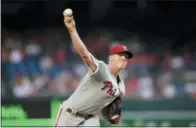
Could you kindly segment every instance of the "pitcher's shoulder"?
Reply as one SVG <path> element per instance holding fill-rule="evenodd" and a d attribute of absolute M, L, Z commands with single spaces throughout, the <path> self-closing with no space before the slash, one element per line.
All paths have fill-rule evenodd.
<path fill-rule="evenodd" d="M 106 67 L 109 66 L 102 60 L 98 60 L 99 65 Z"/>

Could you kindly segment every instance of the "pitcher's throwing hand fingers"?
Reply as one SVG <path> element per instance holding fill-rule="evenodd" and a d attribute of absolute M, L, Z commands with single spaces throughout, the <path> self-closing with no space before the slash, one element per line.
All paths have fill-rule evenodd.
<path fill-rule="evenodd" d="M 73 20 L 73 16 L 65 16 L 64 19 L 65 22 L 71 22 Z"/>
<path fill-rule="evenodd" d="M 73 16 L 64 16 L 64 23 L 69 30 L 73 30 L 71 29 L 75 28 L 75 22 Z"/>

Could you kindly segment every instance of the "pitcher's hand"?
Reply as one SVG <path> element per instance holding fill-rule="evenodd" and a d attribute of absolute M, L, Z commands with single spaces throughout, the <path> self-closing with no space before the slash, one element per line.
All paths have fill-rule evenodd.
<path fill-rule="evenodd" d="M 76 28 L 75 22 L 73 16 L 73 15 L 69 16 L 64 16 L 64 23 L 68 30 L 71 31 Z"/>

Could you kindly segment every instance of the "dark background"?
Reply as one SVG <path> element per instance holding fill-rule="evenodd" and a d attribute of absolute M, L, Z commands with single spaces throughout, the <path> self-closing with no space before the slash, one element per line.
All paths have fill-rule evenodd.
<path fill-rule="evenodd" d="M 129 28 L 129 31 L 137 31 L 141 36 L 144 40 L 153 36 L 157 36 L 166 38 L 172 41 L 170 45 L 171 49 L 175 52 L 180 52 L 181 47 L 185 47 L 190 46 L 186 50 L 190 52 L 194 51 L 195 44 L 188 44 L 186 43 L 195 40 L 196 16 L 195 18 L 196 7 L 196 2 L 170 1 L 143 1 L 137 0 L 124 1 L 124 2 L 115 0 L 107 2 L 100 1 L 96 0 L 92 1 L 88 0 L 83 0 L 79 1 L 75 0 L 60 0 L 56 1 L 52 0 L 43 0 L 38 1 L 28 0 L 27 1 L 17 0 L 12 1 L 10 0 L 2 0 L 2 27 L 21 31 L 26 28 L 38 28 L 42 29 L 53 26 L 63 27 L 62 16 L 62 11 L 66 8 L 72 8 L 74 12 L 74 16 L 77 22 L 77 26 L 86 30 L 95 28 L 101 26 L 110 27 L 117 26 L 123 28 Z"/>

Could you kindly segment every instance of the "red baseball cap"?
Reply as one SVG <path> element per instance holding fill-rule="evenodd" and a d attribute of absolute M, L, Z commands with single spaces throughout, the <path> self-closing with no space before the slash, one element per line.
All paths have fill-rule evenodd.
<path fill-rule="evenodd" d="M 126 46 L 118 44 L 119 45 L 115 45 L 110 51 L 110 55 L 112 55 L 120 53 L 126 53 L 128 55 L 128 59 L 132 58 L 133 56 L 133 54 L 128 50 Z"/>

